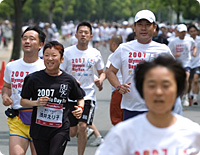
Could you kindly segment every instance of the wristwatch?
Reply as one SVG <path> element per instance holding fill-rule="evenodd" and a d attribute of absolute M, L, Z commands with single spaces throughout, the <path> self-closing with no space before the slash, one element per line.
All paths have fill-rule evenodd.
<path fill-rule="evenodd" d="M 119 91 L 121 87 L 121 85 L 120 85 L 116 87 L 116 90 Z"/>

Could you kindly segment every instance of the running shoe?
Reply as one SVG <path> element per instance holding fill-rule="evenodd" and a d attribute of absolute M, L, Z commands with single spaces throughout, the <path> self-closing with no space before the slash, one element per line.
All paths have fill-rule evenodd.
<path fill-rule="evenodd" d="M 183 97 L 182 100 L 183 107 L 184 106 L 186 107 L 190 105 L 189 102 L 188 98 L 187 97 Z"/>
<path fill-rule="evenodd" d="M 89 145 L 94 146 L 98 146 L 102 143 L 103 143 L 104 140 L 103 137 L 98 137 Z"/>
<path fill-rule="evenodd" d="M 193 99 L 192 104 L 193 105 L 198 105 L 198 103 L 196 99 Z"/>
<path fill-rule="evenodd" d="M 94 134 L 94 130 L 89 128 L 87 128 L 87 139 L 88 139 Z"/>

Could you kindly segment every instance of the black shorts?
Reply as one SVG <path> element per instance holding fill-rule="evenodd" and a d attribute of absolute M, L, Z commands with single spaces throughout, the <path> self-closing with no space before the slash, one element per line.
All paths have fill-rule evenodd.
<path fill-rule="evenodd" d="M 92 125 L 93 120 L 94 116 L 95 106 L 95 101 L 89 100 L 85 100 L 85 103 L 83 113 L 81 118 L 79 119 L 76 118 L 71 112 L 71 111 L 75 110 L 74 106 L 77 105 L 77 102 L 68 102 L 68 104 L 70 111 L 69 115 L 70 127 L 76 126 L 78 123 L 79 122 L 84 122 L 88 125 Z"/>
<path fill-rule="evenodd" d="M 49 140 L 45 140 L 33 139 L 33 143 L 35 147 L 37 154 L 38 155 L 63 155 L 68 141 L 62 134 L 58 133 L 56 135 Z"/>
<path fill-rule="evenodd" d="M 196 67 L 196 68 L 191 69 L 190 74 L 190 79 L 193 79 L 194 75 L 195 74 L 196 74 L 200 75 L 200 67 Z"/>

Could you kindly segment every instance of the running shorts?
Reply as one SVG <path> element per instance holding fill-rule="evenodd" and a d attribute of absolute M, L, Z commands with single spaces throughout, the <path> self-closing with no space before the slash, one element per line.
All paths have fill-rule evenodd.
<path fill-rule="evenodd" d="M 32 138 L 31 138 L 29 133 L 30 129 L 30 125 L 25 125 L 18 116 L 17 116 L 13 118 L 9 118 L 8 116 L 7 121 L 10 132 L 10 136 L 18 136 L 22 138 L 26 139 L 30 141 L 32 141 Z"/>

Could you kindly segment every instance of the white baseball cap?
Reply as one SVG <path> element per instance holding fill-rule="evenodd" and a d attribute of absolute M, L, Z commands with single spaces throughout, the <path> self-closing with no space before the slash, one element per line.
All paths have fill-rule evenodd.
<path fill-rule="evenodd" d="M 153 12 L 149 10 L 142 10 L 138 12 L 137 13 L 135 16 L 135 22 L 137 22 L 142 19 L 146 19 L 147 20 L 151 23 L 155 22 L 156 20 L 155 16 Z"/>
<path fill-rule="evenodd" d="M 187 33 L 187 28 L 185 24 L 179 24 L 177 27 L 177 31 L 180 32 L 186 31 Z"/>

